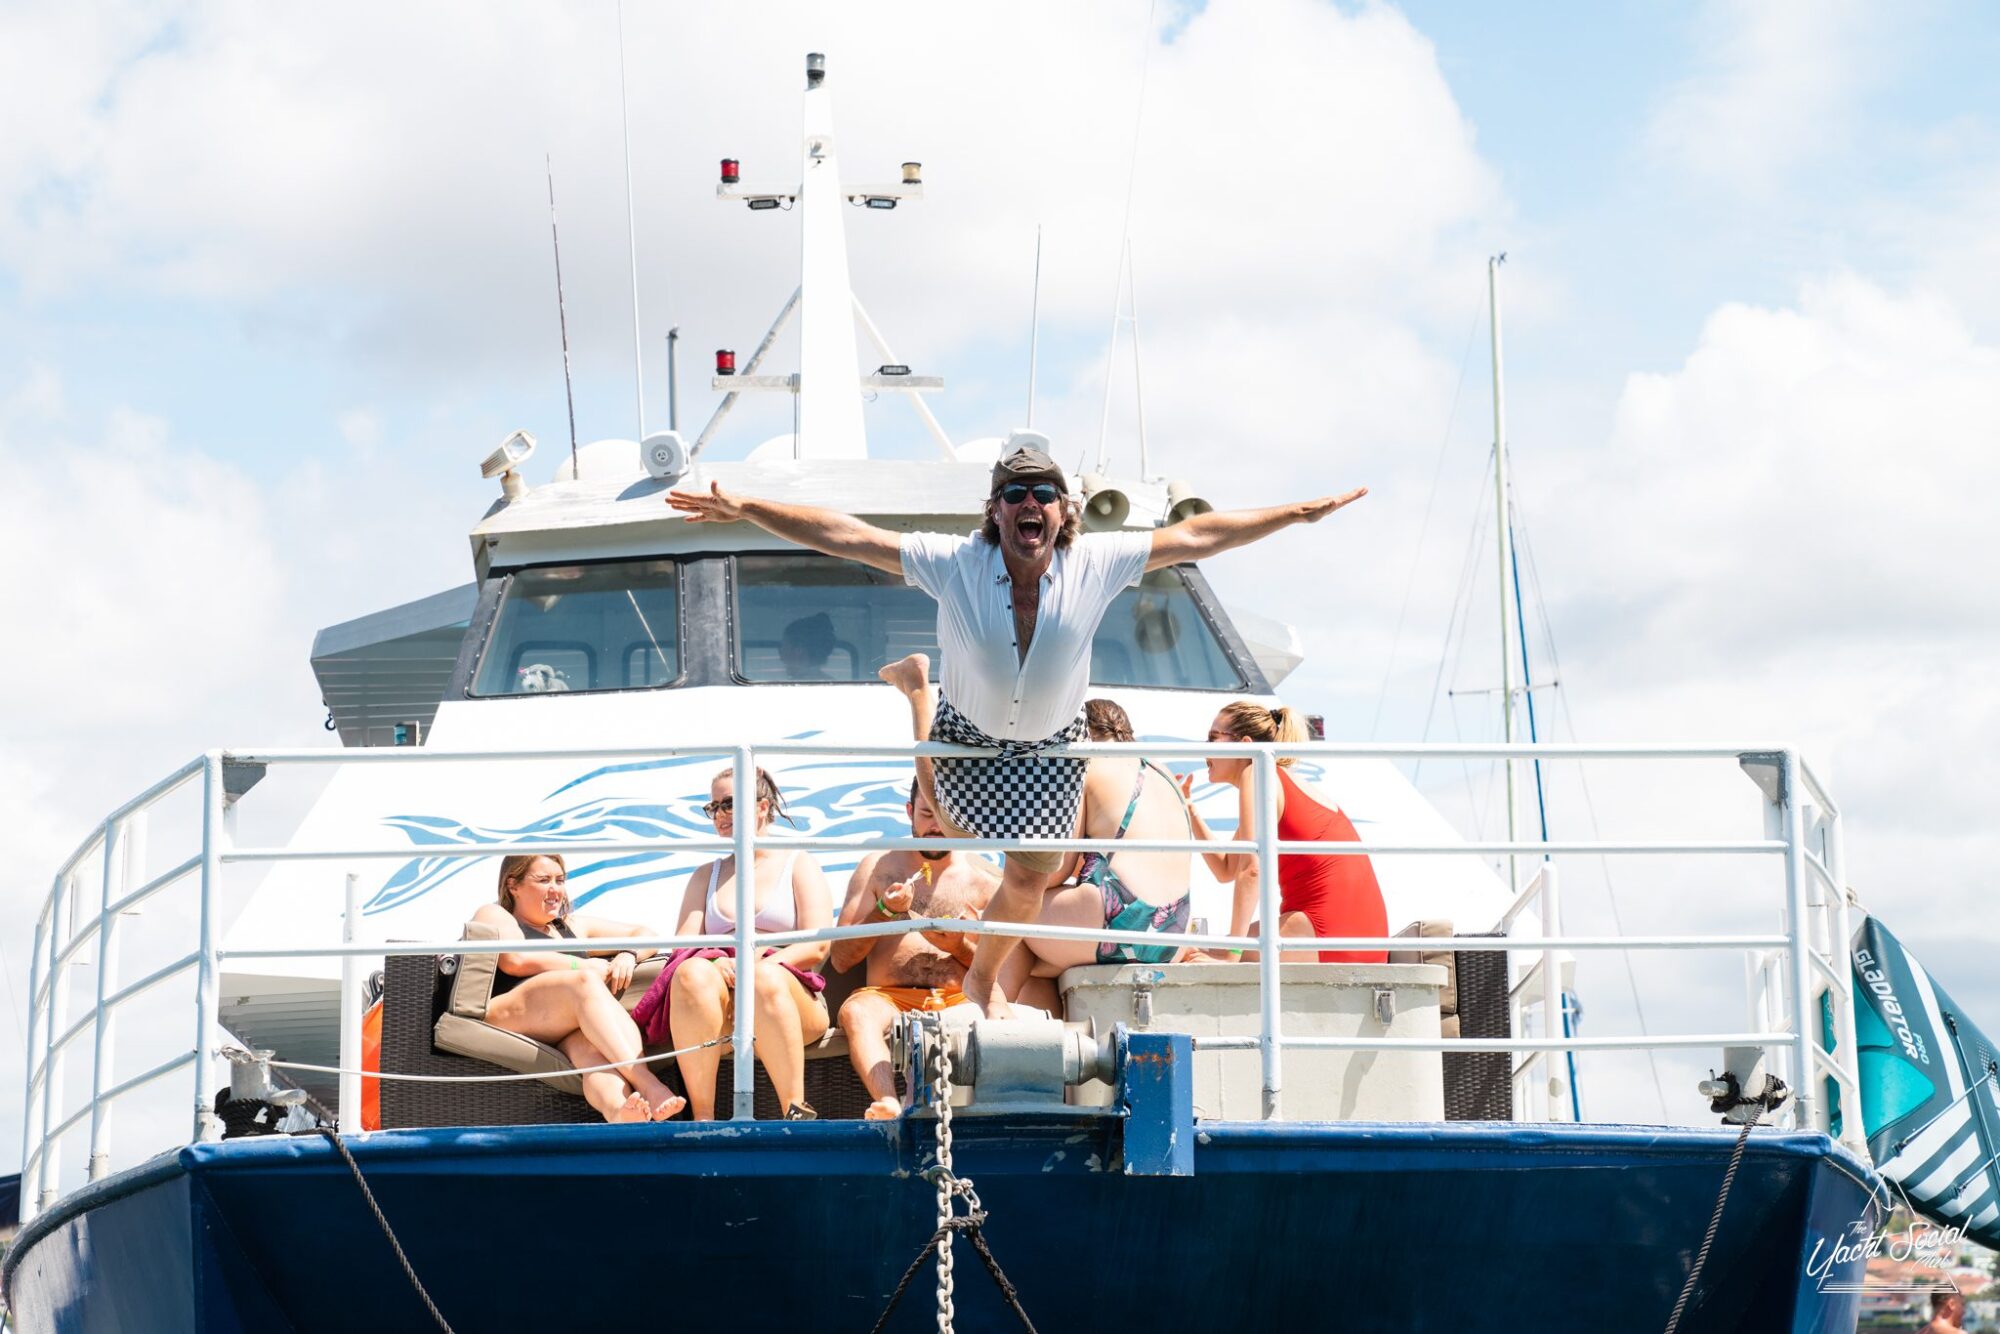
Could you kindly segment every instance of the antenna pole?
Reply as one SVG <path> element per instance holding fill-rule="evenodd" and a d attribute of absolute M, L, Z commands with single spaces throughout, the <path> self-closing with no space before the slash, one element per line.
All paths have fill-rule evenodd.
<path fill-rule="evenodd" d="M 547 177 L 559 318 L 566 397 L 568 413 L 573 476 L 580 474 L 569 345 L 567 339 L 565 307 L 560 262 L 560 252 L 552 172 L 552 161 L 545 153 L 545 172 Z"/>
<path fill-rule="evenodd" d="M 1125 284 L 1128 272 L 1129 236 L 1121 247 L 1117 282 L 1114 294 L 1114 310 L 1108 349 L 1098 447 L 1093 470 L 1101 472 L 1105 466 L 1108 426 L 1108 418 L 1118 330 L 1124 318 L 1123 313 Z"/>
<path fill-rule="evenodd" d="M 635 370 L 636 436 L 643 441 L 645 412 L 642 349 L 640 330 L 640 307 L 639 284 L 636 256 L 636 230 L 632 182 L 629 131 L 629 115 L 626 90 L 626 67 L 622 0 L 617 5 L 622 130 L 625 180 L 628 209 L 628 263 L 631 277 Z"/>
<path fill-rule="evenodd" d="M 1028 378 L 1028 399 L 1025 426 L 1032 428 L 1036 388 L 1038 341 L 1039 284 L 1042 252 L 1042 226 L 1038 223 L 1037 230 L 1031 310 L 1030 360 Z"/>
<path fill-rule="evenodd" d="M 1140 330 L 1136 291 L 1136 274 L 1133 270 L 1128 239 L 1126 258 L 1131 331 L 1133 346 L 1135 382 L 1135 404 L 1138 432 L 1139 474 L 1142 480 L 1148 478 L 1148 459 L 1144 410 L 1143 377 Z"/>
<path fill-rule="evenodd" d="M 1511 745 L 1515 739 L 1515 723 L 1512 646 L 1512 582 L 1513 544 L 1507 496 L 1507 461 L 1504 386 L 1502 367 L 1502 330 L 1497 281 L 1498 270 L 1505 260 L 1504 251 L 1488 260 L 1490 329 L 1493 382 L 1494 440 L 1499 584 L 1501 689 L 1504 741 Z M 1509 843 L 1517 839 L 1518 811 L 1514 760 L 1505 759 L 1507 832 Z M 1517 894 L 1520 888 L 1516 856 L 1509 854 L 1509 889 Z"/>
<path fill-rule="evenodd" d="M 679 337 L 678 326 L 672 326 L 666 334 L 669 360 L 668 372 L 669 410 L 670 417 L 669 429 L 678 432 L 677 381 L 677 344 Z"/>

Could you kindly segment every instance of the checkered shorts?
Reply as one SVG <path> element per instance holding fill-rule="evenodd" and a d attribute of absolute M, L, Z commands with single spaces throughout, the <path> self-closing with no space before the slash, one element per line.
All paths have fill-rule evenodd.
<path fill-rule="evenodd" d="M 929 736 L 931 741 L 991 748 L 999 752 L 992 758 L 941 758 L 934 761 L 935 789 L 945 819 L 980 838 L 1073 838 L 1087 760 L 1044 757 L 1038 751 L 1082 741 L 1088 732 L 1081 714 L 1067 727 L 1043 741 L 1028 743 L 997 740 L 982 732 L 940 695 Z"/>

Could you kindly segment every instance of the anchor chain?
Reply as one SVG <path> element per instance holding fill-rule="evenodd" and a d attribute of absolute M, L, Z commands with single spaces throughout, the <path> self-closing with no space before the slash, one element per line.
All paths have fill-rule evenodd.
<path fill-rule="evenodd" d="M 1002 1270 L 981 1232 L 987 1216 L 971 1179 L 958 1176 L 954 1170 L 951 1095 L 952 1059 L 949 1041 L 940 1029 L 936 1046 L 936 1073 L 930 1097 L 937 1116 L 935 1161 L 930 1173 L 937 1185 L 937 1228 L 902 1276 L 873 1329 L 879 1334 L 927 1259 L 937 1254 L 937 1328 L 940 1334 L 955 1334 L 955 1290 L 952 1247 L 955 1233 L 964 1232 L 1007 1303 L 1028 1334 L 1037 1332 L 1020 1301 L 1017 1290 Z M 957 1213 L 955 1200 L 965 1201 L 965 1213 Z"/>
<path fill-rule="evenodd" d="M 967 1204 L 967 1217 L 978 1218 L 984 1215 L 971 1180 L 959 1178 L 954 1171 L 951 1094 L 952 1058 L 949 1038 L 941 1030 L 937 1050 L 937 1075 L 931 1096 L 937 1116 L 936 1149 L 937 1223 L 940 1233 L 937 1251 L 937 1319 L 939 1334 L 955 1334 L 953 1246 L 954 1200 L 962 1196 Z"/>

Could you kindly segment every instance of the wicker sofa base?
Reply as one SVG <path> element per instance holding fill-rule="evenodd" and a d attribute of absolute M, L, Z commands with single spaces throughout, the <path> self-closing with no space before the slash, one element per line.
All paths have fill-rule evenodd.
<path fill-rule="evenodd" d="M 588 1123 L 601 1119 L 585 1100 L 534 1080 L 484 1084 L 438 1084 L 383 1080 L 380 1087 L 382 1128 Z M 430 956 L 393 956 L 387 959 L 383 1001 L 381 1070 L 428 1075 L 491 1075 L 504 1072 L 487 1062 L 435 1050 L 432 1033 L 448 992 L 449 980 Z M 825 1118 L 859 1118 L 870 1101 L 840 1042 L 806 1053 L 806 1100 Z M 777 1119 L 783 1112 L 761 1066 L 756 1071 L 756 1114 L 759 1119 Z M 726 1109 L 733 1078 L 733 1057 L 724 1055 L 717 1075 L 718 1109 Z M 665 1061 L 655 1065 L 663 1081 L 677 1092 L 685 1093 L 675 1061 Z"/>
<path fill-rule="evenodd" d="M 486 1084 L 434 1084 L 384 1080 L 380 1089 L 382 1128 L 592 1123 L 600 1117 L 583 1099 L 534 1080 Z M 438 1051 L 433 1046 L 433 1028 L 448 999 L 450 981 L 430 956 L 393 956 L 386 960 L 380 1068 L 394 1072 L 434 1075 L 490 1075 L 501 1072 L 488 1062 Z M 1450 1120 L 1508 1120 L 1513 1117 L 1511 1059 L 1507 1053 L 1446 1053 L 1443 1059 L 1446 1117 Z M 1497 949 L 1459 952 L 1455 959 L 1458 1020 L 1463 1037 L 1510 1037 L 1507 951 Z M 808 1051 L 805 1072 L 806 1099 L 824 1119 L 857 1119 L 870 1101 L 837 1033 L 831 1044 Z M 756 1118 L 777 1119 L 783 1112 L 761 1066 L 755 1073 Z M 830 976 L 827 998 L 832 1015 L 860 979 L 856 974 Z M 718 1109 L 727 1109 L 733 1077 L 733 1057 L 724 1055 L 717 1075 Z M 658 1063 L 660 1078 L 678 1093 L 685 1093 L 675 1061 Z"/>

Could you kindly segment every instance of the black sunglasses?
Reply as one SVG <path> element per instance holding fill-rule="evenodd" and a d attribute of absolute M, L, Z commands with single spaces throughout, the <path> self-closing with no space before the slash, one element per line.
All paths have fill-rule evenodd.
<path fill-rule="evenodd" d="M 701 808 L 705 815 L 712 819 L 719 813 L 728 812 L 733 813 L 733 797 L 727 797 L 717 800 L 712 800 L 704 804 Z"/>
<path fill-rule="evenodd" d="M 1016 506 L 1031 494 L 1037 504 L 1046 505 L 1055 503 L 1064 493 L 1054 484 L 1047 482 L 1029 483 L 1013 482 L 1004 485 L 995 495 L 1004 503 Z"/>

